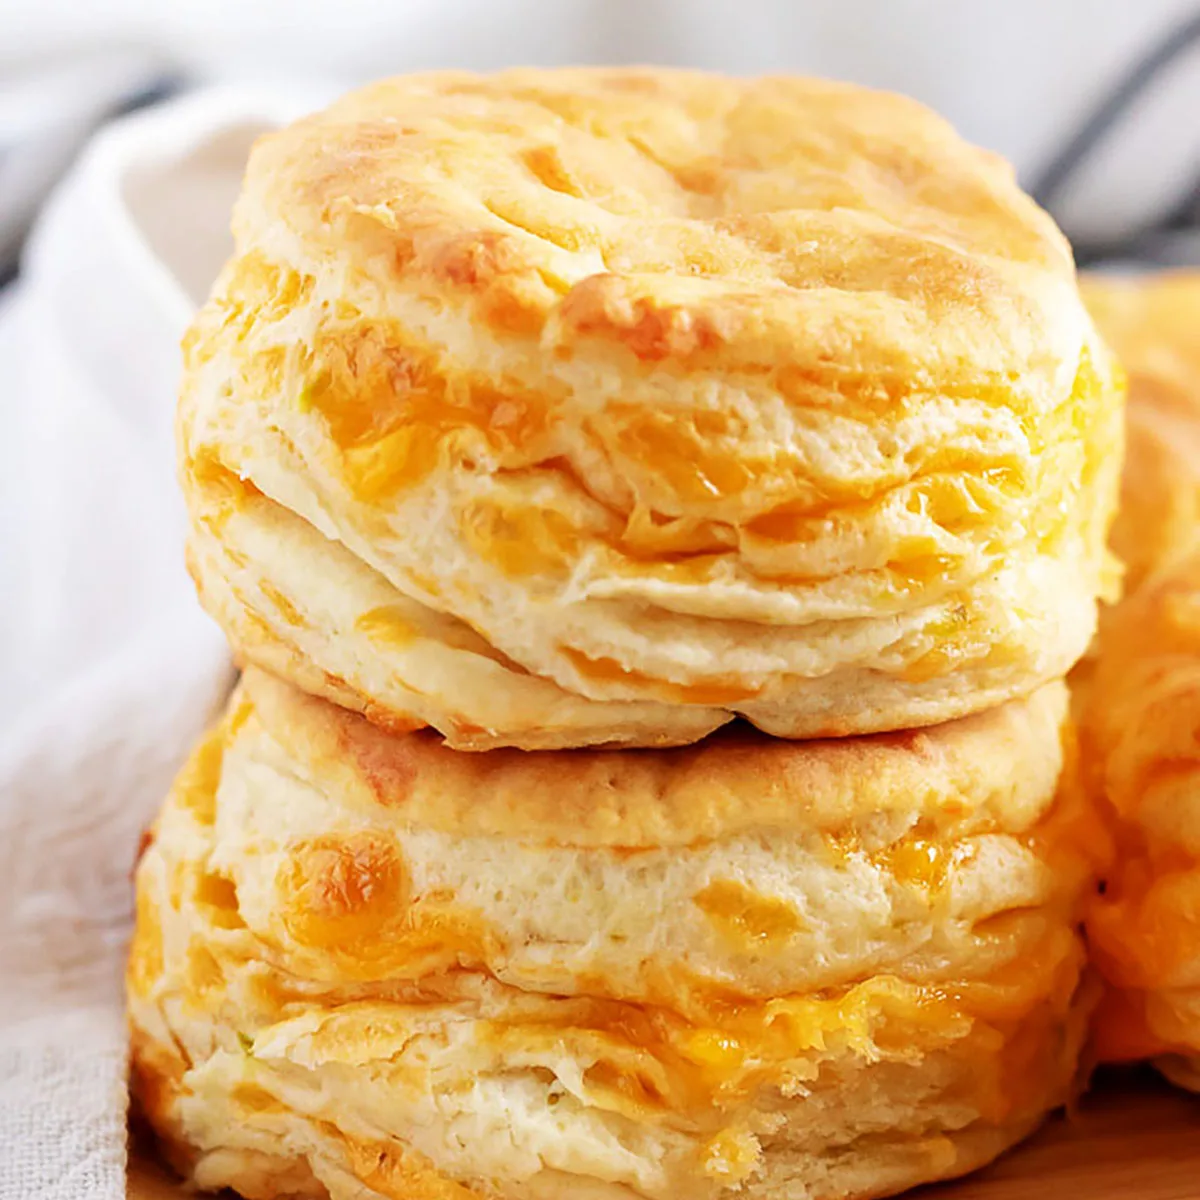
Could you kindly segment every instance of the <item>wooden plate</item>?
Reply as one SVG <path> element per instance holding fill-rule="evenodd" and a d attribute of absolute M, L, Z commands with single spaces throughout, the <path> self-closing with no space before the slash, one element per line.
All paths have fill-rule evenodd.
<path fill-rule="evenodd" d="M 906 1200 L 1200 1200 L 1200 1097 L 1172 1089 L 1150 1072 L 1112 1074 L 1102 1079 L 1073 1115 L 1054 1118 L 1040 1133 L 990 1167 L 962 1181 L 911 1191 Z M 185 1193 L 142 1147 L 131 1152 L 128 1200 L 181 1200 Z"/>

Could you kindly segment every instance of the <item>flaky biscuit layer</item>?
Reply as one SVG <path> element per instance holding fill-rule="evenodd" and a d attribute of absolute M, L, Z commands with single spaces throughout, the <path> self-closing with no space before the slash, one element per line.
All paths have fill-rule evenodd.
<path fill-rule="evenodd" d="M 731 80 L 677 72 L 572 70 L 412 77 L 373 86 L 258 144 L 235 217 L 237 251 L 188 337 L 180 420 L 181 469 L 196 527 L 191 560 L 204 598 L 244 655 L 395 728 L 431 723 L 459 748 L 691 742 L 739 713 L 781 737 L 840 734 L 932 723 L 1004 701 L 1064 672 L 1089 641 L 1120 454 L 1120 384 L 1080 302 L 1066 243 L 1001 165 L 914 103 L 852 87 L 794 79 Z"/>

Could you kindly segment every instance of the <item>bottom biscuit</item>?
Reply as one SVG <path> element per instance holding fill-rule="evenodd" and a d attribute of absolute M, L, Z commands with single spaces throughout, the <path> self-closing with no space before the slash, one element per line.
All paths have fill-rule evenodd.
<path fill-rule="evenodd" d="M 220 728 L 200 745 L 169 797 L 137 870 L 137 923 L 128 972 L 134 1094 L 181 1174 L 202 1189 L 232 1188 L 253 1200 L 304 1196 L 333 1200 L 717 1200 L 728 1195 L 794 1200 L 881 1196 L 974 1169 L 1023 1137 L 1071 1093 L 1090 1003 L 1076 918 L 1091 878 L 1084 821 L 1067 787 L 1056 801 L 1063 701 L 1058 692 L 924 735 L 801 747 L 741 734 L 678 751 L 489 756 L 446 751 L 426 734 L 393 741 L 354 718 L 250 671 Z M 596 914 L 632 899 L 635 909 L 602 926 Z M 545 876 L 540 903 L 516 884 Z M 566 879 L 557 890 L 543 859 Z"/>

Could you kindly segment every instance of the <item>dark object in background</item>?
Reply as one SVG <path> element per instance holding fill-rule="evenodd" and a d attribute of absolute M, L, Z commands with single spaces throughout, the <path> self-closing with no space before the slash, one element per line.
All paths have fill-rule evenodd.
<path fill-rule="evenodd" d="M 1142 227 L 1110 239 L 1094 239 L 1072 235 L 1071 222 L 1058 211 L 1061 200 L 1090 158 L 1117 137 L 1140 101 L 1182 66 L 1189 51 L 1200 52 L 1200 12 L 1173 30 L 1139 60 L 1134 63 L 1029 188 L 1036 199 L 1057 218 L 1073 244 L 1080 267 L 1123 260 L 1163 266 L 1200 265 L 1200 151 L 1194 152 L 1186 188 L 1176 197 L 1166 197 L 1161 214 Z M 1188 131 L 1195 137 L 1199 122 Z"/>
<path fill-rule="evenodd" d="M 68 62 L 42 76 L 20 79 L 7 97 L 8 110 L 20 112 L 16 123 L 0 121 L 0 288 L 15 276 L 23 243 L 40 206 L 95 130 L 111 119 L 158 102 L 177 91 L 181 82 L 173 76 L 158 74 L 143 57 L 137 54 L 112 60 Z"/>

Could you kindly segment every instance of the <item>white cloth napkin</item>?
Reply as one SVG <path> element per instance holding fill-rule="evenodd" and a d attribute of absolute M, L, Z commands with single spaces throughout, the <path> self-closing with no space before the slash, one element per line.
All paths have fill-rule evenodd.
<path fill-rule="evenodd" d="M 226 253 L 228 216 L 250 141 L 259 131 L 314 105 L 296 97 L 204 92 L 117 124 L 98 137 L 55 194 L 29 247 L 19 285 L 0 304 L 0 1200 L 121 1200 L 125 1195 L 125 1048 L 121 975 L 131 909 L 130 871 L 140 831 L 150 821 L 192 739 L 213 713 L 230 684 L 231 669 L 221 635 L 199 610 L 182 562 L 183 513 L 174 478 L 172 427 L 179 337 Z"/>

